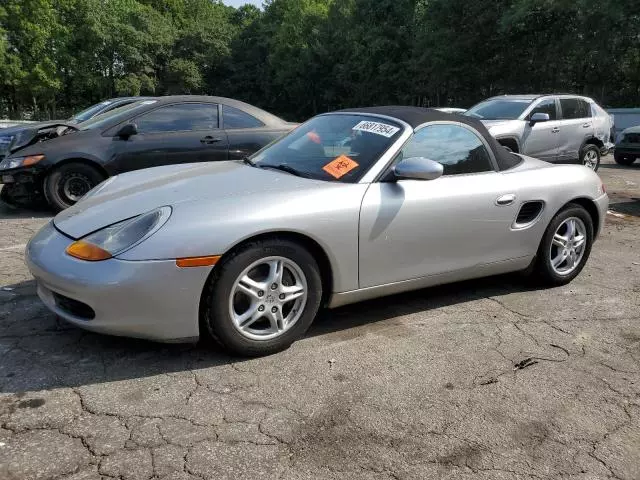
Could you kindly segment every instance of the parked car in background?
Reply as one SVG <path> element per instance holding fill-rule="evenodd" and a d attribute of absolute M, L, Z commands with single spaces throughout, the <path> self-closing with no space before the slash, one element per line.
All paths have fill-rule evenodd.
<path fill-rule="evenodd" d="M 75 126 L 65 125 L 63 131 L 55 138 L 27 145 L 0 162 L 0 181 L 16 190 L 15 195 L 42 191 L 48 203 L 57 211 L 72 205 L 91 189 L 106 178 L 123 172 L 170 164 L 239 159 L 248 156 L 297 126 L 249 104 L 226 98 L 206 96 L 166 96 L 134 102 Z"/>
<path fill-rule="evenodd" d="M 610 135 L 613 125 L 613 118 L 591 98 L 581 96 L 561 94 L 557 95 L 506 95 L 490 98 L 470 108 L 465 115 L 481 119 L 491 133 L 501 144 L 514 152 L 529 155 L 549 162 L 578 162 L 595 171 L 599 167 L 601 155 L 606 153 L 612 146 Z"/>
<path fill-rule="evenodd" d="M 628 128 L 638 126 L 640 125 L 640 108 L 609 108 L 607 111 L 613 119 L 614 126 L 612 138 L 615 143 L 622 131 Z"/>
<path fill-rule="evenodd" d="M 615 145 L 614 156 L 616 163 L 623 165 L 630 165 L 640 157 L 640 125 L 623 130 L 619 135 Z"/>
<path fill-rule="evenodd" d="M 120 97 L 106 100 L 91 106 L 66 120 L 54 120 L 43 122 L 33 122 L 23 123 L 4 128 L 0 132 L 0 160 L 10 153 L 10 147 L 14 138 L 26 129 L 31 130 L 35 128 L 42 129 L 52 128 L 61 124 L 79 124 L 96 116 L 124 105 L 130 104 L 145 97 Z"/>
<path fill-rule="evenodd" d="M 243 161 L 168 166 L 120 175 L 109 180 L 43 227 L 29 242 L 25 255 L 28 267 L 38 283 L 37 293 L 48 308 L 73 324 L 92 331 L 164 341 L 187 341 L 210 334 L 230 351 L 244 355 L 264 355 L 284 349 L 306 332 L 322 304 L 334 307 L 433 285 L 515 271 L 529 271 L 549 286 L 566 285 L 579 274 L 605 221 L 608 199 L 599 176 L 585 168 L 568 165 L 557 166 L 506 151 L 491 137 L 482 123 L 471 118 L 415 107 L 370 107 L 317 115 L 287 136 Z"/>

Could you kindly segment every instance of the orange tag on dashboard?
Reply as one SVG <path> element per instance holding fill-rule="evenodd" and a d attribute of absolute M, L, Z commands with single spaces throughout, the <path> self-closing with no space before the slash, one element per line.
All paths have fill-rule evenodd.
<path fill-rule="evenodd" d="M 323 167 L 323 170 L 332 176 L 337 179 L 341 178 L 343 176 L 359 166 L 359 164 L 346 155 L 340 155 L 330 162 Z"/>

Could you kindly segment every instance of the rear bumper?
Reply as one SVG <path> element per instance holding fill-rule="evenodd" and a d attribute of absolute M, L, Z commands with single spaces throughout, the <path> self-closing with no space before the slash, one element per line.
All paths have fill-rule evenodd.
<path fill-rule="evenodd" d="M 126 261 L 115 258 L 98 262 L 89 262 L 76 259 L 66 254 L 65 249 L 73 240 L 61 234 L 49 223 L 36 234 L 26 247 L 26 264 L 36 280 L 38 295 L 49 309 L 69 322 L 81 328 L 101 333 L 134 337 L 166 342 L 191 341 L 199 337 L 199 306 L 201 293 L 212 267 L 178 268 L 173 260 L 149 261 Z"/>
<path fill-rule="evenodd" d="M 609 204 L 609 198 L 606 193 L 599 197 L 595 199 L 594 202 L 598 210 L 598 216 L 599 220 L 598 224 L 594 233 L 594 238 L 596 238 L 603 230 L 608 208 Z"/>

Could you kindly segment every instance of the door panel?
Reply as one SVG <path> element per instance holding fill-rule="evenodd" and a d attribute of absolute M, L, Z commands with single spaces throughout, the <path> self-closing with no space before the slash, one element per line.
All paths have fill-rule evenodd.
<path fill-rule="evenodd" d="M 108 170 L 118 173 L 164 165 L 166 164 L 166 143 L 164 138 L 164 134 L 158 133 L 143 134 L 133 135 L 127 139 L 123 139 L 119 137 L 112 137 L 110 158 L 106 166 Z"/>
<path fill-rule="evenodd" d="M 228 142 L 226 133 L 223 130 L 217 129 L 205 131 L 194 131 L 170 132 L 165 135 L 166 147 L 166 164 L 189 163 L 196 162 L 228 160 Z"/>
<path fill-rule="evenodd" d="M 540 101 L 530 112 L 525 120 L 526 124 L 523 136 L 523 148 L 522 153 L 537 158 L 548 161 L 556 161 L 558 154 L 559 140 L 558 136 L 559 130 L 559 125 L 556 101 L 554 98 L 548 98 Z M 549 115 L 549 121 L 545 122 L 540 122 L 530 125 L 530 117 L 536 113 L 545 113 Z"/>
<path fill-rule="evenodd" d="M 531 126 L 527 123 L 525 128 L 523 153 L 529 156 L 548 161 L 554 161 L 558 158 L 559 140 L 559 133 L 561 122 L 556 120 L 545 122 L 540 122 Z"/>
<path fill-rule="evenodd" d="M 495 172 L 446 176 L 432 181 L 406 180 L 372 184 L 365 195 L 362 206 L 360 229 L 360 288 L 417 278 L 523 256 L 516 235 L 511 235 L 511 226 L 516 214 L 518 193 L 502 174 Z M 516 197 L 513 203 L 502 206 L 496 204 L 497 199 L 511 194 Z"/>

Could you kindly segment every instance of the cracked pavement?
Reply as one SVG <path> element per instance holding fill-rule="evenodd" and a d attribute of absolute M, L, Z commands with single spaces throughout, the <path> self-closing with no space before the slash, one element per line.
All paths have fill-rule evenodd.
<path fill-rule="evenodd" d="M 582 274 L 567 287 L 538 290 L 513 274 L 418 291 L 323 312 L 305 338 L 280 354 L 249 360 L 229 357 L 214 348 L 200 345 L 169 345 L 91 334 L 60 322 L 40 304 L 22 256 L 27 238 L 49 219 L 48 213 L 19 211 L 0 205 L 0 480 L 50 479 L 55 480 L 117 479 L 121 480 L 366 479 L 640 479 L 640 164 L 620 168 L 607 157 L 599 172 L 612 199 L 611 214 Z"/>

